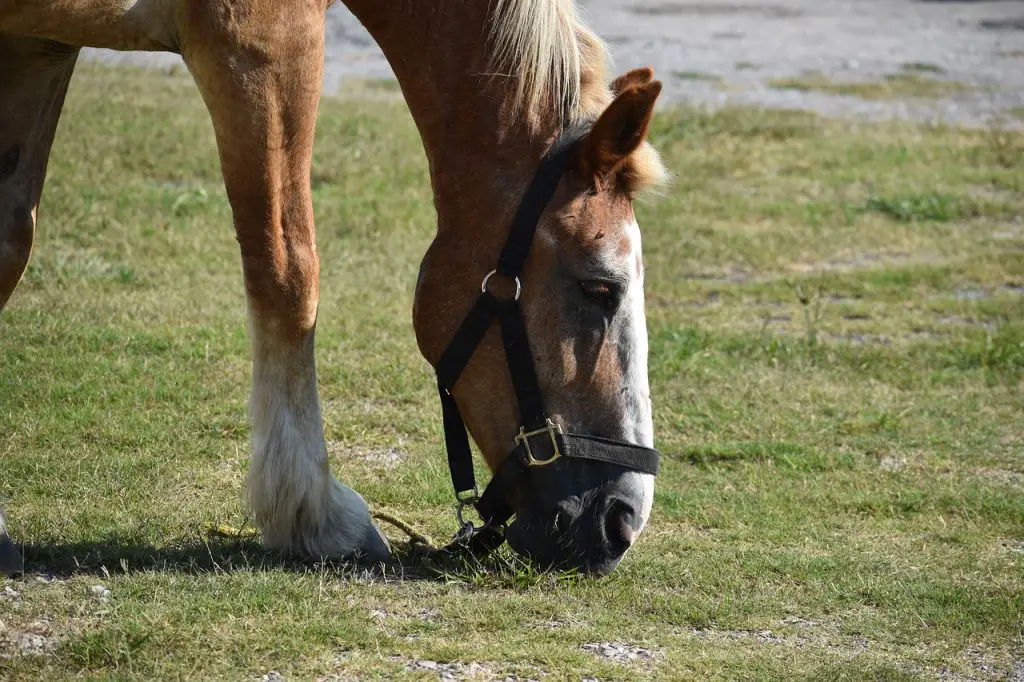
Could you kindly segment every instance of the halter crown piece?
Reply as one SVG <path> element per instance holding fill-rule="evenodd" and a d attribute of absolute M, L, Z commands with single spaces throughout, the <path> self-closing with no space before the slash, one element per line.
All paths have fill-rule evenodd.
<path fill-rule="evenodd" d="M 519 303 L 522 287 L 519 277 L 528 255 L 539 221 L 580 141 L 587 132 L 586 128 L 565 129 L 544 156 L 518 207 L 496 268 L 484 277 L 479 296 L 442 355 L 436 369 L 449 467 L 458 507 L 457 516 L 461 527 L 449 548 L 468 549 L 476 554 L 486 554 L 504 543 L 504 527 L 515 512 L 508 503 L 509 496 L 521 478 L 532 467 L 543 467 L 563 457 L 612 463 L 637 472 L 654 475 L 658 472 L 660 456 L 657 450 L 629 443 L 591 436 L 566 433 L 547 416 L 539 387 L 525 323 Z M 481 495 L 476 484 L 468 437 L 463 418 L 450 392 L 494 319 L 498 319 L 507 363 L 517 399 L 521 425 L 513 448 Z M 488 285 L 495 274 L 515 281 L 515 294 L 510 298 L 500 298 L 491 293 Z M 484 522 L 479 528 L 465 520 L 462 509 L 471 504 Z"/>

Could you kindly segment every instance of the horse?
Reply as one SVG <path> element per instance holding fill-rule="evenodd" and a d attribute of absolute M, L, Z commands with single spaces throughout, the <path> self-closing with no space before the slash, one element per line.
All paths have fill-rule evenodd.
<path fill-rule="evenodd" d="M 513 550 L 543 564 L 603 574 L 612 570 L 640 535 L 652 511 L 655 469 L 631 458 L 649 459 L 654 438 L 649 387 L 641 237 L 632 206 L 636 195 L 663 182 L 665 170 L 646 137 L 661 86 L 648 67 L 610 79 L 608 50 L 582 20 L 573 0 L 388 0 L 345 0 L 345 4 L 378 43 L 394 72 L 425 147 L 438 227 L 422 262 L 414 296 L 413 325 L 420 352 L 438 372 L 449 453 L 459 506 L 489 504 Z M 243 267 L 253 372 L 249 406 L 251 449 L 246 498 L 266 549 L 300 557 L 387 561 L 394 550 L 374 523 L 365 499 L 333 476 L 327 458 L 314 357 L 319 267 L 311 192 L 313 137 L 323 76 L 325 13 L 333 0 L 33 0 L 0 4 L 0 312 L 8 302 L 30 258 L 49 152 L 80 47 L 173 52 L 182 55 L 210 114 Z M 498 482 L 482 494 L 465 480 L 466 428 Z M 0 511 L 0 565 L 10 573 L 23 567 Z M 513 234 L 524 210 L 531 223 Z M 528 425 L 525 411 L 544 421 Z"/>

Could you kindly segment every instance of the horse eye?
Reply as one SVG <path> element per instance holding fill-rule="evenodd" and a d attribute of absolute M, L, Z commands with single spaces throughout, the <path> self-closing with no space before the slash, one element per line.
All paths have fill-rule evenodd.
<path fill-rule="evenodd" d="M 586 298 L 594 304 L 599 306 L 606 312 L 614 312 L 618 307 L 622 297 L 622 288 L 619 283 L 595 280 L 581 280 L 579 283 L 581 290 Z"/>

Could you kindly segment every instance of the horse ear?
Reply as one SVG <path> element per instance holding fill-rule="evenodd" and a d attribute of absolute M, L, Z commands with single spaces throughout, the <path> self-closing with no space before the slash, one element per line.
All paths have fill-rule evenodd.
<path fill-rule="evenodd" d="M 611 87 L 613 94 L 617 96 L 623 92 L 626 88 L 633 86 L 642 86 L 651 82 L 654 77 L 654 73 L 653 69 L 648 67 L 631 70 L 615 79 L 612 83 Z"/>
<path fill-rule="evenodd" d="M 601 115 L 581 143 L 578 161 L 578 170 L 582 176 L 599 184 L 618 169 L 643 142 L 646 136 L 652 116 L 655 102 L 662 89 L 661 81 L 653 81 L 640 85 L 629 85 L 619 94 Z"/>

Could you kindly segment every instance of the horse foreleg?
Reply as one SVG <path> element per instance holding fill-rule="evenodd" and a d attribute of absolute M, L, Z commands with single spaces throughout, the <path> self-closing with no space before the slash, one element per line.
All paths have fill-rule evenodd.
<path fill-rule="evenodd" d="M 267 547 L 307 556 L 347 557 L 357 553 L 383 560 L 390 552 L 386 542 L 372 522 L 367 506 L 359 495 L 333 478 L 328 465 L 315 373 L 314 336 L 318 298 L 319 263 L 316 248 L 310 180 L 312 147 L 323 65 L 323 3 L 263 0 L 242 4 L 204 0 L 187 3 L 190 12 L 181 26 L 183 55 L 201 91 L 213 121 L 225 182 L 240 246 L 249 307 L 253 378 L 250 406 L 252 454 L 248 479 L 248 500 Z"/>
<path fill-rule="evenodd" d="M 77 49 L 49 41 L 0 34 L 0 312 L 4 308 L 26 269 L 31 254 L 39 199 L 42 191 L 48 157 L 55 130 L 77 55 Z M 23 565 L 22 557 L 8 536 L 3 511 L 0 507 L 0 575 L 21 572 Z"/>
<path fill-rule="evenodd" d="M 29 260 L 33 242 L 37 208 L 43 185 L 49 152 L 77 55 L 78 49 L 50 41 L 0 34 L 0 310 L 2 310 L 20 280 Z"/>

